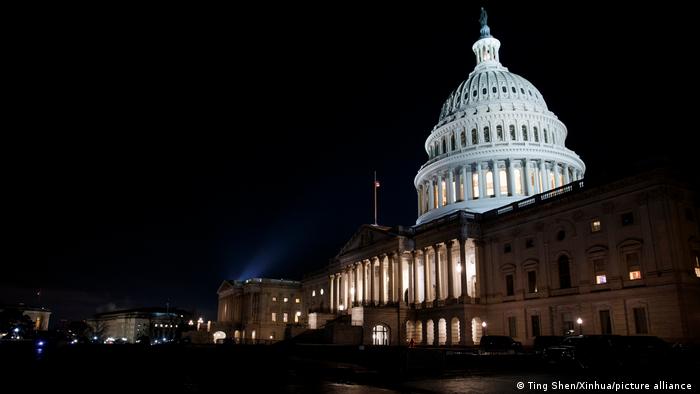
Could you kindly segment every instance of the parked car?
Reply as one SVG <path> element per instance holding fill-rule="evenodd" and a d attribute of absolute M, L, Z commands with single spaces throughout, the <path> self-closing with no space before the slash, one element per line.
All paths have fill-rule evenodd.
<path fill-rule="evenodd" d="M 566 338 L 562 336 L 537 336 L 534 340 L 533 347 L 533 351 L 537 354 L 542 354 L 546 349 L 550 347 L 559 345 Z"/>
<path fill-rule="evenodd" d="M 513 354 L 522 352 L 522 344 L 509 336 L 488 335 L 481 338 L 479 346 L 479 354 Z"/>
<path fill-rule="evenodd" d="M 613 368 L 621 366 L 625 358 L 625 347 L 620 336 L 612 335 L 580 335 L 574 336 L 566 337 L 560 344 L 546 348 L 543 354 L 544 358 L 549 362 L 563 365 L 564 366 L 573 366 L 583 368 Z"/>

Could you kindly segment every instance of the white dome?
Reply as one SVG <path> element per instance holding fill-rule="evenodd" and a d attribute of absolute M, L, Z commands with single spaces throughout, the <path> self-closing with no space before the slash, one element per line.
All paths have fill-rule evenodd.
<path fill-rule="evenodd" d="M 482 36 L 472 47 L 477 59 L 477 64 L 473 72 L 448 98 L 443 106 L 438 123 L 424 144 L 430 159 L 420 169 L 414 181 L 418 194 L 418 225 L 458 210 L 464 210 L 481 213 L 493 209 L 560 187 L 582 178 L 585 171 L 585 165 L 575 153 L 565 147 L 567 127 L 548 109 L 543 97 L 537 88 L 524 78 L 507 70 L 499 61 L 500 41 L 490 36 L 489 28 L 483 24 Z"/>

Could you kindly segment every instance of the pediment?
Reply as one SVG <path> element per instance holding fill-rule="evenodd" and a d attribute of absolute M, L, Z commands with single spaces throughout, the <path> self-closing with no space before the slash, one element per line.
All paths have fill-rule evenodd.
<path fill-rule="evenodd" d="M 376 226 L 370 225 L 362 225 L 354 234 L 346 244 L 341 249 L 338 255 L 343 255 L 353 251 L 359 250 L 371 245 L 397 237 L 393 234 L 389 233 L 389 227 Z"/>

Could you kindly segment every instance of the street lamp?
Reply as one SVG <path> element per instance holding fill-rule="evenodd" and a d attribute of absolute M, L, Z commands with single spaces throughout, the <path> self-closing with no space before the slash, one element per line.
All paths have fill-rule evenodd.
<path fill-rule="evenodd" d="M 487 323 L 485 321 L 481 323 L 483 331 L 483 332 L 482 336 L 486 336 Z"/>
<path fill-rule="evenodd" d="M 582 326 L 583 320 L 579 317 L 576 322 L 577 322 L 577 323 L 579 327 L 579 335 L 582 335 Z"/>

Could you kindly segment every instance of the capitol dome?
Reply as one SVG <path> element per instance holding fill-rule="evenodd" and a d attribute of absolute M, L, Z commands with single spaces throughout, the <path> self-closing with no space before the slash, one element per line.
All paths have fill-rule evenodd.
<path fill-rule="evenodd" d="M 476 56 L 476 67 L 448 98 L 442 108 L 438 122 L 425 142 L 425 149 L 430 159 L 421 167 L 414 181 L 418 196 L 418 225 L 458 210 L 463 210 L 480 213 L 525 199 L 532 195 L 547 192 L 583 178 L 586 166 L 576 153 L 566 148 L 567 127 L 548 109 L 543 97 L 537 88 L 523 77 L 511 72 L 499 62 L 500 41 L 490 35 L 490 30 L 486 22 L 486 13 L 482 10 L 480 39 L 473 44 L 472 49 Z"/>

